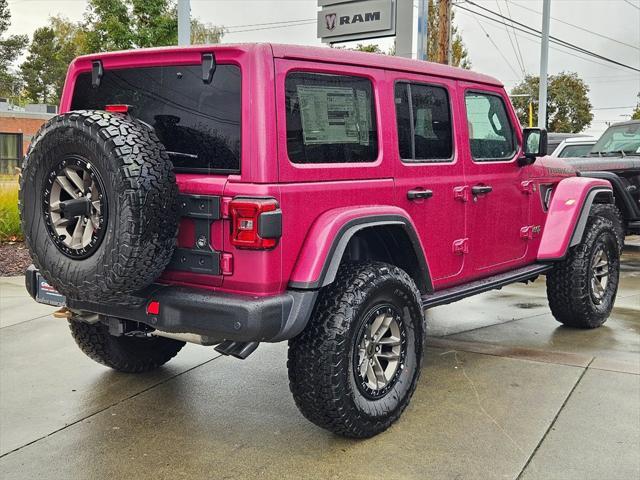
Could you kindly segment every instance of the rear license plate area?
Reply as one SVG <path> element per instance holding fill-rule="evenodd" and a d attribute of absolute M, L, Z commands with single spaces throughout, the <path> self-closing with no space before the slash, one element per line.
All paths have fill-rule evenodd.
<path fill-rule="evenodd" d="M 66 297 L 60 293 L 54 288 L 38 273 L 36 274 L 37 288 L 36 300 L 40 303 L 46 304 L 54 306 L 65 306 L 66 301 Z"/>

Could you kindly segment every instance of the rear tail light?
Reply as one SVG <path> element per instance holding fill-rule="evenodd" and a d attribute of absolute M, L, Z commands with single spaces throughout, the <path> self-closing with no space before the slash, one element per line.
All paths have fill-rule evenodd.
<path fill-rule="evenodd" d="M 122 104 L 111 104 L 105 106 L 105 111 L 115 113 L 128 113 L 130 108 L 130 105 Z"/>
<path fill-rule="evenodd" d="M 160 303 L 157 301 L 152 301 L 147 304 L 146 311 L 147 315 L 158 315 L 160 310 Z"/>
<path fill-rule="evenodd" d="M 269 198 L 236 198 L 229 203 L 229 212 L 232 224 L 231 239 L 231 244 L 238 248 L 253 249 L 269 249 L 275 247 L 281 234 L 281 214 L 276 200 Z"/>

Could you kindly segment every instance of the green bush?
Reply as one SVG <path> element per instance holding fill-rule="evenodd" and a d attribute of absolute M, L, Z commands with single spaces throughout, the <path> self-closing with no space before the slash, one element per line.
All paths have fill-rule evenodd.
<path fill-rule="evenodd" d="M 18 177 L 14 176 L 0 176 L 0 241 L 17 241 L 23 239 L 20 223 L 18 208 Z"/>

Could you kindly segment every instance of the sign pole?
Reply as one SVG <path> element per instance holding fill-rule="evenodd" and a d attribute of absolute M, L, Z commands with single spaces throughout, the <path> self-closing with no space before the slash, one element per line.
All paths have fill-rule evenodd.
<path fill-rule="evenodd" d="M 178 24 L 178 45 L 183 46 L 190 45 L 190 0 L 178 0 L 177 8 Z"/>
<path fill-rule="evenodd" d="M 428 37 L 428 0 L 419 0 L 418 11 L 418 23 L 417 58 L 424 61 L 428 61 L 428 51 L 427 47 Z"/>
<path fill-rule="evenodd" d="M 400 57 L 413 58 L 414 49 L 413 32 L 414 21 L 413 0 L 396 0 L 396 51 L 395 55 Z"/>

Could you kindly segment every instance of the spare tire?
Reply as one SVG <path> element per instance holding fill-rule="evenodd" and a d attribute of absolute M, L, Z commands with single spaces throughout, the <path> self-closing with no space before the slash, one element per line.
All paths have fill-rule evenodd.
<path fill-rule="evenodd" d="M 170 261 L 175 247 L 178 221 L 178 191 L 172 164 L 163 146 L 151 128 L 130 116 L 102 111 L 83 110 L 66 113 L 50 119 L 34 137 L 23 164 L 20 181 L 19 203 L 23 234 L 34 263 L 48 282 L 65 295 L 77 299 L 126 303 L 127 294 L 148 286 L 160 275 Z"/>

